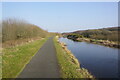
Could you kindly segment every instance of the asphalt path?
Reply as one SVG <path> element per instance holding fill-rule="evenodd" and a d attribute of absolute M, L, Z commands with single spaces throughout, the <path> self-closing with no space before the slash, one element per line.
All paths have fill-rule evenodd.
<path fill-rule="evenodd" d="M 57 59 L 55 45 L 54 47 L 53 37 L 50 37 L 45 43 L 39 50 L 36 54 L 30 61 L 23 70 L 18 77 L 19 78 L 59 78 L 60 76 L 58 63 Z"/>

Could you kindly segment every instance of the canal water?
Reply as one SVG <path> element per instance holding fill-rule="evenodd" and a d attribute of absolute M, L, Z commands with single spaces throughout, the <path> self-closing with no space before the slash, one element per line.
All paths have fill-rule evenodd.
<path fill-rule="evenodd" d="M 97 78 L 117 78 L 118 76 L 118 51 L 120 51 L 120 49 L 107 47 L 105 46 L 95 44 L 84 42 L 76 42 L 66 38 L 59 38 L 60 42 L 63 42 L 67 44 L 67 48 L 72 52 L 79 61 L 81 65 L 81 67 L 85 68 L 93 75 Z"/>

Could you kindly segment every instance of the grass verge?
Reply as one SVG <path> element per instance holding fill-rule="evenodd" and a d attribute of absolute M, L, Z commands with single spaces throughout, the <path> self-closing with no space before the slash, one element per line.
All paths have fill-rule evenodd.
<path fill-rule="evenodd" d="M 64 78 L 93 78 L 93 77 L 86 69 L 82 68 L 81 69 L 79 63 L 77 63 L 77 59 L 75 58 L 71 52 L 69 52 L 69 53 L 64 50 L 66 49 L 62 49 L 64 48 L 60 45 L 60 42 L 59 44 L 56 38 L 54 38 L 54 41 L 57 53 L 58 62 L 60 67 L 61 77 Z"/>
<path fill-rule="evenodd" d="M 14 47 L 15 48 L 7 48 L 3 49 L 2 62 L 3 66 L 2 64 L 2 78 L 16 78 L 19 74 L 24 68 L 25 66 L 37 52 L 40 48 L 45 42 L 47 39 L 46 37 L 45 39 L 37 40 L 29 43 Z"/>

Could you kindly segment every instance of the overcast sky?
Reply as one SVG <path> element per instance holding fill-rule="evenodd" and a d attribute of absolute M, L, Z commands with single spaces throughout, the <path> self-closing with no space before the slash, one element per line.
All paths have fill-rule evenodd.
<path fill-rule="evenodd" d="M 14 18 L 23 19 L 29 22 L 30 23 L 37 25 L 42 28 L 51 32 L 68 32 L 77 30 L 94 29 L 98 28 L 109 27 L 118 26 L 118 3 L 116 2 L 4 2 L 3 4 L 2 2 L 2 7 L 3 11 L 2 14 L 3 19 L 10 18 Z"/>

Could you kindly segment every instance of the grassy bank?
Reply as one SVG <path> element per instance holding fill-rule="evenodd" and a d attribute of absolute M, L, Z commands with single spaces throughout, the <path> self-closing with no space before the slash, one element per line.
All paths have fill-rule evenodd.
<path fill-rule="evenodd" d="M 0 24 L 2 24 L 2 43 L 0 41 L 0 45 L 2 44 L 2 48 L 14 47 L 14 46 L 23 44 L 27 42 L 30 42 L 39 38 L 45 38 L 54 34 L 56 33 L 52 33 L 45 31 L 47 30 L 44 30 L 38 26 L 30 23 L 22 19 L 9 18 L 7 19 L 2 20 L 2 23 L 1 22 Z"/>
<path fill-rule="evenodd" d="M 80 68 L 80 65 L 78 61 L 70 51 L 66 51 L 57 40 L 57 38 L 55 38 L 54 41 L 57 53 L 58 62 L 60 67 L 61 77 L 64 78 L 93 78 L 93 77 L 86 69 L 82 68 Z"/>
<path fill-rule="evenodd" d="M 2 58 L 3 62 L 2 60 L 3 63 L 2 68 L 3 71 L 2 72 L 2 77 L 5 78 L 14 78 L 18 76 L 20 72 L 24 69 L 25 66 L 30 60 L 37 52 L 42 45 L 44 44 L 47 39 L 48 38 L 44 38 L 46 39 L 36 40 L 32 42 L 20 45 L 13 48 L 14 47 L 8 48 L 3 49 Z"/>

